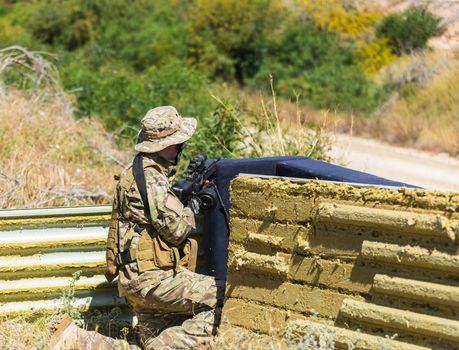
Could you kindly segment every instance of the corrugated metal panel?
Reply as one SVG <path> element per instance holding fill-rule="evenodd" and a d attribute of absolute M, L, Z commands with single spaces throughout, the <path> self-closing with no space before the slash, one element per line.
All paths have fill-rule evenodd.
<path fill-rule="evenodd" d="M 125 304 L 118 296 L 116 283 L 108 284 L 102 274 L 105 266 L 105 245 L 111 213 L 111 206 L 86 207 L 7 210 L 0 210 L 0 314 L 18 314 L 40 310 L 50 312 L 63 307 L 62 292 L 70 287 L 73 272 L 80 271 L 82 276 L 74 283 L 75 295 L 75 307 L 85 310 L 95 307 L 118 305 Z"/>

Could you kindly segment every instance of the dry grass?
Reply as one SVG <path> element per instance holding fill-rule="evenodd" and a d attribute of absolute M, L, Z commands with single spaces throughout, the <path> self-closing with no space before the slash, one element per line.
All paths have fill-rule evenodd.
<path fill-rule="evenodd" d="M 328 329 L 323 327 L 319 324 L 314 324 L 298 320 L 290 321 L 284 329 L 278 330 L 273 329 L 269 334 L 261 334 L 239 327 L 231 325 L 226 319 L 219 330 L 218 336 L 214 339 L 214 348 L 224 350 L 235 350 L 239 349 L 258 350 L 306 350 L 310 349 L 319 350 L 330 350 L 335 349 L 335 334 Z M 353 344 L 349 344 L 349 349 L 353 349 Z"/>
<path fill-rule="evenodd" d="M 100 123 L 92 119 L 75 120 L 72 115 L 71 101 L 64 95 L 45 95 L 31 92 L 27 93 L 9 90 L 4 95 L 0 101 L 0 171 L 0 208 L 34 207 L 72 205 L 82 205 L 110 203 L 114 184 L 113 175 L 119 172 L 122 164 L 127 162 L 130 155 L 117 149 L 112 136 L 108 134 Z"/>
<path fill-rule="evenodd" d="M 4 316 L 0 318 L 0 349 L 17 350 L 43 350 L 48 349 L 48 341 L 53 330 L 60 320 L 61 316 L 56 314 L 57 315 L 28 317 L 28 318 L 22 316 L 14 318 Z"/>
<path fill-rule="evenodd" d="M 46 88 L 55 92 L 62 92 L 59 74 L 57 68 L 49 59 L 54 59 L 58 56 L 49 53 L 30 51 L 20 46 L 15 45 L 0 50 L 0 77 L 12 73 L 16 75 L 16 83 L 23 88 L 31 87 L 34 88 Z M 5 94 L 7 89 L 2 80 L 0 80 L 0 95 Z"/>
<path fill-rule="evenodd" d="M 382 115 L 378 124 L 380 131 L 377 135 L 386 141 L 436 152 L 446 152 L 454 156 L 459 156 L 459 64 L 437 77 L 428 85 L 408 98 L 398 100 L 391 109 Z"/>
<path fill-rule="evenodd" d="M 294 103 L 277 97 L 271 83 L 271 96 L 261 95 L 256 96 L 239 91 L 231 90 L 232 96 L 237 95 L 241 109 L 241 118 L 238 118 L 242 131 L 240 136 L 241 142 L 240 148 L 244 150 L 239 156 L 248 157 L 262 157 L 300 155 L 326 161 L 332 160 L 329 154 L 332 142 L 329 133 L 330 129 L 329 124 L 328 111 L 319 111 L 308 109 L 300 104 L 299 100 Z M 216 100 L 221 103 L 220 99 Z"/>

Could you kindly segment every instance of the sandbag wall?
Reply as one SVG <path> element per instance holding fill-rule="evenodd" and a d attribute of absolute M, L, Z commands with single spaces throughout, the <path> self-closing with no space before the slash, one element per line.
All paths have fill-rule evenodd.
<path fill-rule="evenodd" d="M 459 349 L 459 194 L 430 192 L 417 189 L 375 187 L 300 180 L 292 181 L 241 176 L 232 181 L 231 188 L 231 234 L 229 248 L 227 295 L 224 312 L 231 324 L 266 333 L 282 331 L 291 320 L 300 319 L 318 329 L 333 333 L 337 347 L 347 349 L 351 343 L 357 349 Z"/>

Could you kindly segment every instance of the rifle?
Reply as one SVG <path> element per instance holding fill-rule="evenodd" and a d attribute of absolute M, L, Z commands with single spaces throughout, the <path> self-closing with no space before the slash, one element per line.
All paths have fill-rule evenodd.
<path fill-rule="evenodd" d="M 172 189 L 179 199 L 186 205 L 191 199 L 195 199 L 199 202 L 199 207 L 204 210 L 209 210 L 215 207 L 218 201 L 219 202 L 229 231 L 229 218 L 224 204 L 217 187 L 212 177 L 215 173 L 217 169 L 217 162 L 221 159 L 208 159 L 206 154 L 202 153 L 198 153 L 190 162 L 187 168 L 185 179 L 178 182 L 172 186 Z"/>

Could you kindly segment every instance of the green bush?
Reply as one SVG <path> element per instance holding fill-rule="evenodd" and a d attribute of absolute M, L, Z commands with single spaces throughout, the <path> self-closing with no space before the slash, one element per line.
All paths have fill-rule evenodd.
<path fill-rule="evenodd" d="M 435 35 L 438 31 L 439 19 L 434 16 L 431 12 L 421 7 L 412 7 L 401 13 L 394 13 L 387 16 L 378 24 L 376 30 L 377 36 L 388 38 L 390 44 L 396 54 L 400 55 L 404 53 L 410 53 L 415 50 L 425 48 L 429 38 Z"/>
<path fill-rule="evenodd" d="M 32 8 L 27 4 L 19 3 L 15 5 L 0 1 L 0 49 L 15 45 L 19 45 L 31 49 L 39 49 L 40 47 L 33 39 L 30 34 L 24 26 L 32 12 Z"/>
<path fill-rule="evenodd" d="M 207 80 L 201 72 L 189 67 L 183 61 L 172 61 L 160 68 L 152 67 L 140 75 L 124 65 L 115 66 L 113 62 L 107 66 L 103 66 L 96 70 L 92 67 L 73 61 L 62 68 L 62 79 L 67 90 L 75 90 L 80 115 L 98 115 L 111 130 L 122 126 L 129 125 L 137 126 L 140 120 L 148 109 L 160 105 L 174 105 L 183 115 L 199 115 L 208 113 L 213 107 L 211 98 L 209 93 Z"/>
<path fill-rule="evenodd" d="M 251 83 L 251 87 L 270 86 L 265 82 L 271 73 L 274 77 L 274 88 L 282 95 L 289 98 L 299 94 L 306 101 L 316 107 L 355 111 L 369 112 L 373 110 L 384 96 L 384 92 L 373 83 L 369 81 L 358 65 L 355 52 L 352 47 L 342 45 L 334 33 L 315 29 L 310 23 L 302 21 L 292 26 L 278 39 L 272 42 L 270 46 L 261 69 Z"/>
<path fill-rule="evenodd" d="M 104 8 L 108 4 L 108 0 L 46 0 L 37 3 L 37 6 L 27 25 L 35 38 L 41 42 L 52 45 L 60 45 L 69 50 L 73 50 L 82 46 L 86 43 L 99 37 L 99 26 Z"/>
<path fill-rule="evenodd" d="M 285 22 L 284 18 L 288 12 L 280 0 L 259 0 L 251 1 L 229 0 L 194 0 L 190 8 L 191 14 L 189 20 L 189 55 L 192 63 L 208 73 L 210 77 L 228 80 L 235 80 L 242 84 L 247 78 L 252 77 L 259 69 L 266 46 L 267 38 L 275 33 L 280 26 Z"/>
<path fill-rule="evenodd" d="M 365 77 L 364 72 L 359 68 L 351 39 L 344 42 L 333 32 L 318 29 L 308 22 L 297 20 L 297 7 L 280 0 L 257 0 L 246 2 L 238 0 L 173 0 L 41 0 L 17 2 L 0 6 L 0 42 L 14 40 L 15 36 L 31 39 L 40 49 L 58 54 L 60 59 L 58 63 L 65 89 L 75 91 L 79 115 L 97 115 L 113 130 L 126 125 L 135 126 L 148 108 L 157 105 L 171 104 L 176 106 L 182 114 L 198 115 L 211 125 L 230 113 L 218 111 L 213 114 L 215 104 L 209 93 L 219 81 L 236 82 L 256 88 L 269 87 L 266 81 L 269 74 L 273 73 L 276 92 L 286 97 L 301 94 L 302 100 L 317 107 L 370 112 L 383 98 L 384 92 Z M 1 23 L 7 23 L 6 30 L 2 30 Z M 224 144 L 231 152 L 232 146 Z"/>
<path fill-rule="evenodd" d="M 203 152 L 207 154 L 211 157 L 232 158 L 240 156 L 241 139 L 241 135 L 243 127 L 241 114 L 241 110 L 238 106 L 234 107 L 231 101 L 226 101 L 214 105 L 214 111 L 203 115 L 198 118 L 198 126 L 196 134 L 190 139 L 187 151 L 186 158 L 199 152 Z"/>
<path fill-rule="evenodd" d="M 187 59 L 187 32 L 186 5 L 181 2 L 171 3 L 164 1 L 138 1 L 133 1 L 125 8 L 122 16 L 104 19 L 103 26 L 103 33 L 100 40 L 101 45 L 111 53 L 113 57 L 134 66 L 138 70 L 142 70 L 154 65 L 162 65 L 173 59 Z"/>

